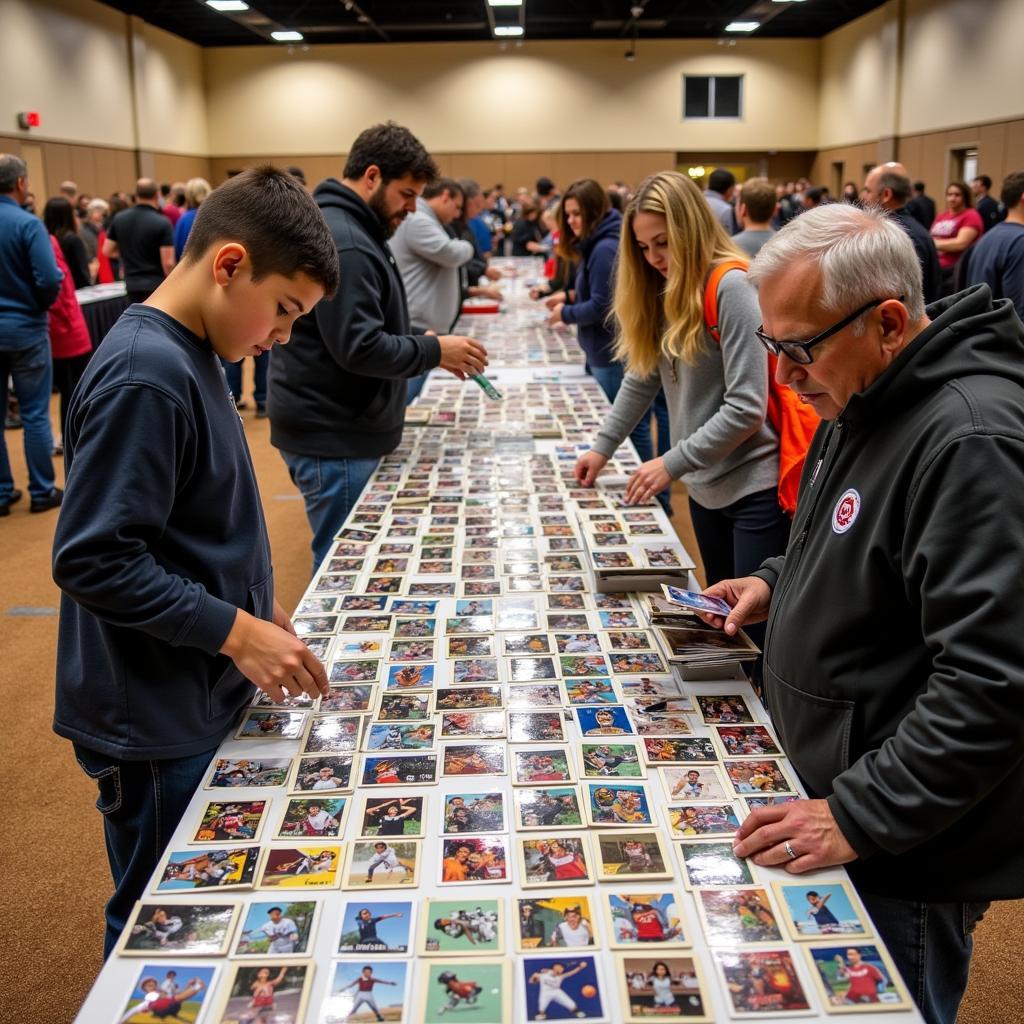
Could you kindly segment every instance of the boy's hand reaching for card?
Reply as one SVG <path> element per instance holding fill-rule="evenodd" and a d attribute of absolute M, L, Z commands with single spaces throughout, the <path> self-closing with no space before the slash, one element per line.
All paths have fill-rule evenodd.
<path fill-rule="evenodd" d="M 304 692 L 313 698 L 327 694 L 329 690 L 325 669 L 304 643 L 295 636 L 290 621 L 275 601 L 274 622 L 261 620 L 240 609 L 236 613 L 235 622 L 220 652 L 229 656 L 241 672 L 275 702 L 280 702 L 285 695 L 296 696 Z"/>

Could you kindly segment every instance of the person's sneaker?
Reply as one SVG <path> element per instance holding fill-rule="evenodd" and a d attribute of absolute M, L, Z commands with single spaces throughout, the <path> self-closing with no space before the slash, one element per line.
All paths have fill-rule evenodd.
<path fill-rule="evenodd" d="M 30 504 L 30 513 L 39 513 L 60 507 L 64 493 L 62 489 L 55 487 L 48 496 L 41 499 L 37 499 L 33 498 Z"/>
<path fill-rule="evenodd" d="M 248 402 L 244 399 L 240 398 L 235 401 L 236 408 L 240 410 L 248 408 Z"/>
<path fill-rule="evenodd" d="M 63 456 L 64 452 L 64 449 L 62 441 L 56 441 L 53 447 L 52 456 Z"/>
<path fill-rule="evenodd" d="M 4 517 L 10 515 L 10 506 L 14 504 L 20 500 L 22 496 L 22 491 L 18 489 L 13 489 L 5 502 L 0 503 L 0 517 Z"/>
<path fill-rule="evenodd" d="M 5 415 L 5 429 L 11 430 L 20 429 L 22 428 L 22 422 L 19 415 L 9 412 Z"/>
<path fill-rule="evenodd" d="M 255 419 L 262 419 L 267 418 L 267 414 L 266 407 L 265 403 L 257 403 L 256 406 Z"/>

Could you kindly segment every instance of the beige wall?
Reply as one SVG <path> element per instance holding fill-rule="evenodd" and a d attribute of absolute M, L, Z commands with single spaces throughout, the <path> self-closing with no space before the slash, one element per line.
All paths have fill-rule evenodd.
<path fill-rule="evenodd" d="M 392 46 L 323 46 L 289 56 L 283 48 L 221 48 L 204 51 L 211 150 L 213 156 L 275 152 L 320 154 L 342 151 L 366 125 L 390 117 L 408 126 L 435 152 L 674 151 L 688 149 L 805 149 L 816 147 L 818 40 L 741 40 L 735 48 L 722 48 L 707 40 L 641 42 L 638 61 L 625 62 L 622 42 L 529 43 L 500 52 L 494 44 L 407 44 Z M 742 123 L 682 122 L 682 73 L 744 73 L 747 116 Z"/>
<path fill-rule="evenodd" d="M 1 130 L 16 133 L 15 113 L 26 110 L 40 111 L 43 126 L 30 134 L 33 139 L 48 139 L 133 148 L 135 144 L 132 131 L 131 94 L 124 15 L 90 0 L 0 0 L 0 95 L 3 99 Z"/>
<path fill-rule="evenodd" d="M 988 121 L 1008 120 L 1024 116 L 1024 8 L 1020 0 L 905 0 L 907 13 L 904 69 L 901 93 L 901 134 L 911 134 Z"/>
<path fill-rule="evenodd" d="M 203 52 L 199 46 L 146 24 L 143 30 L 144 50 L 141 73 L 141 94 L 139 100 L 139 148 L 185 154 L 207 154 L 209 150 L 207 123 Z"/>
<path fill-rule="evenodd" d="M 822 41 L 821 56 L 820 99 L 817 145 L 824 148 L 840 146 L 893 134 L 895 130 L 897 79 L 897 54 L 898 30 L 897 5 L 894 0 L 824 37 Z"/>

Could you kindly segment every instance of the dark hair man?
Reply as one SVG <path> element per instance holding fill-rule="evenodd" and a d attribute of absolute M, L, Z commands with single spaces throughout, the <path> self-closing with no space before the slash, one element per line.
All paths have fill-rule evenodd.
<path fill-rule="evenodd" d="M 984 283 L 989 285 L 994 298 L 1010 298 L 1018 314 L 1024 321 L 1024 201 L 1024 170 L 1011 173 L 1002 181 L 1001 200 L 1007 212 L 1004 221 L 985 233 L 972 249 L 966 277 L 969 285 Z"/>
<path fill-rule="evenodd" d="M 170 272 L 175 264 L 172 223 L 161 211 L 158 185 L 152 178 L 140 178 L 136 185 L 136 205 L 115 215 L 110 224 L 103 252 L 110 259 L 119 259 L 122 265 L 129 303 L 144 302 Z"/>
<path fill-rule="evenodd" d="M 340 181 L 329 177 L 313 193 L 336 242 L 343 284 L 335 296 L 296 323 L 292 343 L 270 363 L 268 412 L 271 422 L 271 443 L 280 450 L 293 481 L 303 495 L 311 529 L 314 567 L 324 560 L 340 527 L 381 458 L 395 449 L 401 440 L 407 381 L 438 365 L 461 378 L 484 371 L 486 352 L 480 344 L 464 336 L 415 334 L 411 328 L 404 287 L 388 240 L 415 205 L 425 186 L 439 177 L 436 164 L 412 133 L 391 121 L 365 130 L 353 143 Z"/>

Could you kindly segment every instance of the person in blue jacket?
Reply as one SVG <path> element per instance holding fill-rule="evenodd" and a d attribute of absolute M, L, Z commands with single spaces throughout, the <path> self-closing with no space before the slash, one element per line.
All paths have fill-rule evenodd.
<path fill-rule="evenodd" d="M 559 238 L 557 251 L 560 256 L 576 265 L 574 288 L 556 292 L 545 301 L 550 312 L 549 323 L 576 325 L 578 341 L 586 356 L 589 370 L 612 403 L 624 379 L 624 367 L 613 358 L 614 325 L 609 322 L 614 288 L 614 276 L 622 225 L 621 213 L 612 207 L 606 189 L 595 180 L 583 178 L 573 182 L 564 193 L 558 213 Z M 649 415 L 644 415 L 630 436 L 642 462 L 653 458 Z M 666 418 L 665 439 L 668 435 Z"/>
<path fill-rule="evenodd" d="M 52 576 L 62 591 L 56 670 L 55 732 L 72 741 L 77 761 L 97 786 L 115 892 L 106 907 L 106 953 L 111 951 L 217 748 L 258 686 L 274 702 L 305 692 L 315 697 L 328 690 L 324 668 L 301 641 L 275 598 L 269 543 L 253 465 L 218 357 L 237 360 L 288 342 L 294 320 L 338 287 L 339 269 L 333 238 L 314 200 L 289 174 L 266 166 L 241 173 L 211 194 L 199 211 L 182 260 L 144 303 L 129 307 L 100 345 L 73 395 L 65 431 L 66 490 L 54 540 Z"/>

